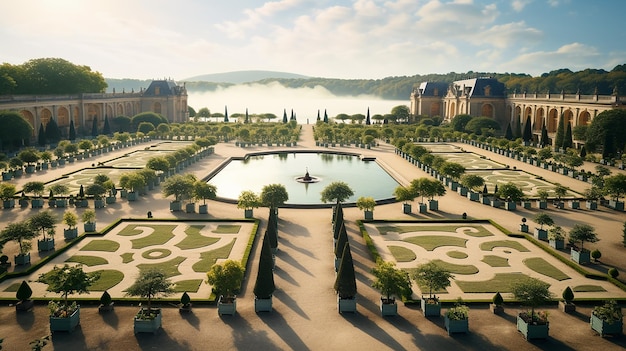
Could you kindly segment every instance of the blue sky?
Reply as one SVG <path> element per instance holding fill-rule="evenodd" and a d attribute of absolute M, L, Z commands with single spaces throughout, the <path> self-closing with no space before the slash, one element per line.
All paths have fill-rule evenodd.
<path fill-rule="evenodd" d="M 620 18 L 626 11 L 626 1 L 620 0 L 348 0 L 280 0 L 272 1 L 250 0 L 131 0 L 0 0 L 3 17 L 0 27 L 0 63 L 20 64 L 34 58 L 59 57 L 81 65 L 86 65 L 108 78 L 169 78 L 180 80 L 196 75 L 243 70 L 274 70 L 328 78 L 378 78 L 418 74 L 477 71 L 529 73 L 535 75 L 561 68 L 576 70 L 591 68 L 609 69 L 626 62 L 626 32 Z"/>

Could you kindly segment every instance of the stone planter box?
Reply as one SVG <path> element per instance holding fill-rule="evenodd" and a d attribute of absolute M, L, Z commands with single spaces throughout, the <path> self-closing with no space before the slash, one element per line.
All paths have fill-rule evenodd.
<path fill-rule="evenodd" d="M 109 196 L 105 198 L 106 205 L 107 204 L 112 204 L 116 202 L 116 197 L 114 196 Z"/>
<path fill-rule="evenodd" d="M 338 312 L 341 313 L 348 312 L 352 313 L 356 313 L 357 307 L 356 298 L 347 299 L 341 298 L 338 295 L 337 299 L 338 307 Z"/>
<path fill-rule="evenodd" d="M 617 201 L 613 200 L 609 200 L 609 204 L 608 207 L 615 210 L 620 211 L 624 211 L 624 202 Z"/>
<path fill-rule="evenodd" d="M 75 207 L 80 208 L 87 208 L 88 206 L 88 200 L 86 199 L 76 199 L 74 202 Z"/>
<path fill-rule="evenodd" d="M 429 210 L 434 211 L 438 211 L 438 201 L 436 200 L 429 200 L 428 202 L 428 206 Z"/>
<path fill-rule="evenodd" d="M 565 301 L 561 300 L 559 302 L 559 307 L 563 312 L 568 313 L 572 313 L 576 311 L 576 305 L 570 302 L 571 303 L 566 303 Z"/>
<path fill-rule="evenodd" d="M 396 316 L 397 314 L 397 304 L 395 303 L 395 299 L 388 300 L 381 297 L 380 302 L 380 307 L 381 315 L 384 316 Z"/>
<path fill-rule="evenodd" d="M 3 203 L 3 208 L 6 209 L 10 209 L 15 207 L 15 201 L 14 199 L 10 199 L 8 200 L 4 200 Z"/>
<path fill-rule="evenodd" d="M 234 315 L 236 312 L 236 298 L 231 302 L 224 302 L 222 301 L 226 299 L 222 296 L 219 297 L 217 307 L 218 305 L 218 315 Z"/>
<path fill-rule="evenodd" d="M 548 338 L 549 330 L 549 323 L 537 325 L 529 324 L 524 321 L 519 315 L 517 318 L 517 330 L 521 332 L 524 337 L 528 340 L 535 339 L 544 339 Z"/>
<path fill-rule="evenodd" d="M 15 265 L 23 265 L 30 264 L 30 253 L 27 254 L 14 256 Z"/>
<path fill-rule="evenodd" d="M 597 207 L 598 205 L 596 201 L 586 201 L 586 208 L 589 210 L 597 210 Z"/>
<path fill-rule="evenodd" d="M 11 180 L 13 175 L 12 174 L 11 172 L 3 172 L 2 175 L 2 180 L 5 181 L 9 181 Z"/>
<path fill-rule="evenodd" d="M 185 212 L 188 213 L 195 213 L 195 203 L 187 203 L 185 206 Z"/>
<path fill-rule="evenodd" d="M 565 245 L 565 244 L 564 240 L 554 240 L 550 239 L 549 242 L 550 247 L 551 247 L 558 250 L 564 249 Z"/>
<path fill-rule="evenodd" d="M 136 191 L 130 191 L 132 192 L 127 192 L 127 193 L 126 197 L 128 201 L 135 201 L 137 200 L 139 195 L 138 194 Z"/>
<path fill-rule="evenodd" d="M 507 201 L 506 203 L 505 201 L 505 206 L 506 210 L 511 211 L 515 211 L 516 209 L 516 203 L 512 201 Z"/>
<path fill-rule="evenodd" d="M 54 243 L 55 245 L 54 239 L 48 238 L 44 240 L 38 240 L 38 251 L 49 251 L 54 249 Z"/>
<path fill-rule="evenodd" d="M 460 194 L 462 196 L 467 196 L 468 192 L 468 189 L 464 187 L 458 187 L 457 190 L 458 194 Z"/>
<path fill-rule="evenodd" d="M 423 298 L 421 300 L 421 308 L 423 313 L 425 317 L 434 316 L 440 316 L 441 312 L 441 305 L 439 302 L 435 303 L 427 303 L 427 299 Z"/>
<path fill-rule="evenodd" d="M 467 194 L 467 198 L 472 201 L 479 201 L 480 194 L 478 193 L 472 192 L 468 192 Z"/>
<path fill-rule="evenodd" d="M 502 202 L 501 201 L 496 199 L 492 199 L 490 202 L 490 205 L 493 207 L 498 208 L 502 206 Z"/>
<path fill-rule="evenodd" d="M 536 204 L 539 209 L 547 209 L 547 201 L 537 201 Z"/>
<path fill-rule="evenodd" d="M 67 241 L 71 240 L 77 237 L 78 233 L 78 229 L 77 228 L 73 228 L 71 229 L 64 229 L 64 239 Z"/>
<path fill-rule="evenodd" d="M 171 202 L 170 203 L 170 211 L 174 212 L 177 211 L 181 211 L 182 209 L 182 202 L 178 201 L 173 201 Z"/>
<path fill-rule="evenodd" d="M 203 205 L 199 205 L 198 213 L 201 214 L 208 214 L 208 205 L 204 204 Z"/>
<path fill-rule="evenodd" d="M 531 209 L 532 205 L 530 201 L 523 201 L 522 204 L 524 209 Z"/>
<path fill-rule="evenodd" d="M 543 229 L 537 228 L 535 228 L 534 235 L 538 240 L 542 240 L 544 241 L 548 240 L 547 232 L 548 231 Z"/>
<path fill-rule="evenodd" d="M 40 198 L 36 198 L 38 199 L 32 199 L 31 202 L 31 207 L 34 208 L 43 208 L 44 204 L 44 200 Z"/>
<path fill-rule="evenodd" d="M 34 308 L 34 301 L 32 300 L 24 300 L 16 303 L 15 306 L 16 311 L 29 311 Z"/>
<path fill-rule="evenodd" d="M 504 306 L 502 305 L 496 305 L 492 303 L 491 305 L 490 303 L 490 310 L 491 310 L 493 314 L 499 314 L 497 315 L 504 313 Z"/>
<path fill-rule="evenodd" d="M 65 318 L 49 316 L 50 326 L 50 332 L 60 331 L 64 331 L 71 332 L 80 324 L 80 306 L 68 317 L 63 317 Z"/>
<path fill-rule="evenodd" d="M 481 203 L 485 205 L 491 205 L 491 199 L 487 196 L 482 196 L 481 199 Z"/>
<path fill-rule="evenodd" d="M 68 200 L 66 199 L 56 199 L 55 202 L 55 206 L 60 208 L 64 208 L 67 207 Z"/>
<path fill-rule="evenodd" d="M 608 323 L 605 321 L 599 318 L 592 313 L 590 319 L 590 325 L 593 330 L 599 333 L 602 337 L 606 335 L 621 335 L 623 331 L 623 320 L 616 321 L 612 323 Z"/>
<path fill-rule="evenodd" d="M 151 312 L 155 312 L 156 314 L 155 318 L 151 319 L 142 319 L 134 318 L 134 333 L 136 334 L 142 332 L 146 332 L 156 334 L 161 327 L 162 323 L 162 315 L 160 309 L 151 309 Z"/>
<path fill-rule="evenodd" d="M 469 319 L 459 320 L 453 320 L 445 316 L 444 319 L 444 324 L 449 336 L 453 333 L 468 333 L 469 331 Z"/>
<path fill-rule="evenodd" d="M 244 217 L 247 218 L 253 218 L 253 209 L 245 209 L 244 212 Z"/>
<path fill-rule="evenodd" d="M 94 222 L 92 223 L 84 223 L 84 231 L 87 232 L 95 232 L 96 230 L 96 223 Z"/>
<path fill-rule="evenodd" d="M 524 233 L 528 233 L 529 232 L 529 228 L 527 224 L 522 223 L 521 225 L 520 223 L 520 231 Z"/>
<path fill-rule="evenodd" d="M 426 213 L 428 212 L 427 207 L 427 205 L 425 204 L 420 203 L 418 206 L 419 206 L 419 213 Z"/>
<path fill-rule="evenodd" d="M 272 299 L 272 297 L 265 299 L 260 299 L 255 297 L 254 302 L 255 313 L 256 312 L 272 312 L 273 308 Z"/>
<path fill-rule="evenodd" d="M 559 209 L 564 209 L 564 202 L 560 201 L 558 201 L 555 203 L 555 207 Z"/>
<path fill-rule="evenodd" d="M 588 250 L 579 251 L 575 250 L 572 247 L 571 252 L 571 259 L 576 262 L 580 264 L 585 264 L 590 263 L 591 260 L 590 255 L 590 251 Z"/>
<path fill-rule="evenodd" d="M 100 199 L 96 199 L 95 201 L 94 199 L 94 206 L 96 209 L 100 209 L 105 207 L 105 200 Z"/>
<path fill-rule="evenodd" d="M 373 220 L 373 211 L 365 210 L 364 213 L 364 219 L 367 220 Z"/>
<path fill-rule="evenodd" d="M 29 204 L 29 200 L 27 199 L 19 199 L 19 202 L 20 208 L 28 208 Z"/>

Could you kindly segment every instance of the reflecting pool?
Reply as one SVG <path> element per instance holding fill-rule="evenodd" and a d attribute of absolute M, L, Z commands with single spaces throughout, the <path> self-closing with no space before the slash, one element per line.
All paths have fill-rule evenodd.
<path fill-rule="evenodd" d="M 327 153 L 315 153 L 291 152 L 249 156 L 243 160 L 233 160 L 208 181 L 217 187 L 217 196 L 221 198 L 236 200 L 241 192 L 245 190 L 250 190 L 259 194 L 264 186 L 270 184 L 281 184 L 285 186 L 289 196 L 288 205 L 309 205 L 322 204 L 320 192 L 329 184 L 336 181 L 342 181 L 348 184 L 355 194 L 345 202 L 355 202 L 360 196 L 369 196 L 377 200 L 383 200 L 393 198 L 393 193 L 398 184 L 392 177 L 373 160 L 362 160 L 357 156 L 345 154 Z M 296 178 L 302 178 L 308 170 L 311 177 L 317 178 L 318 182 L 304 183 L 298 182 Z"/>

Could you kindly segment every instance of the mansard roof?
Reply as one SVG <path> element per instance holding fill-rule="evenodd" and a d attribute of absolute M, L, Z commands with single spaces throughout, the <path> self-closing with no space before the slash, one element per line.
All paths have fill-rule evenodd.
<path fill-rule="evenodd" d="M 418 90 L 420 95 L 422 96 L 437 97 L 435 96 L 441 97 L 445 96 L 448 86 L 448 84 L 444 82 L 422 82 L 419 86 Z"/>
<path fill-rule="evenodd" d="M 506 97 L 506 90 L 505 85 L 494 78 L 488 77 L 481 77 L 479 78 L 475 78 L 457 81 L 453 82 L 452 84 L 458 92 L 464 93 L 472 97 Z"/>
<path fill-rule="evenodd" d="M 153 80 L 148 88 L 144 91 L 143 96 L 157 96 L 178 95 L 182 95 L 186 93 L 185 87 L 177 85 L 173 80 Z"/>

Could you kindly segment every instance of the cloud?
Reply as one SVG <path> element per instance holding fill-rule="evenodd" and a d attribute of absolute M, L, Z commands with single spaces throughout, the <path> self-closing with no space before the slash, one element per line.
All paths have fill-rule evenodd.
<path fill-rule="evenodd" d="M 521 22 L 510 23 L 499 25 L 495 25 L 488 29 L 480 33 L 480 35 L 473 37 L 472 41 L 477 44 L 490 44 L 495 47 L 499 48 L 503 48 L 515 46 L 519 46 L 521 43 L 538 42 L 543 36 L 541 31 L 537 29 L 528 27 L 523 21 Z"/>
<path fill-rule="evenodd" d="M 538 51 L 525 53 L 501 66 L 509 71 L 515 71 L 524 72 L 532 74 L 539 74 L 559 68 L 568 68 L 574 71 L 589 68 L 589 62 L 596 62 L 602 55 L 595 47 L 576 42 L 559 47 L 556 51 Z"/>
<path fill-rule="evenodd" d="M 529 4 L 532 0 L 514 0 L 511 5 L 513 9 L 517 12 L 521 12 L 524 8 L 525 6 Z"/>

